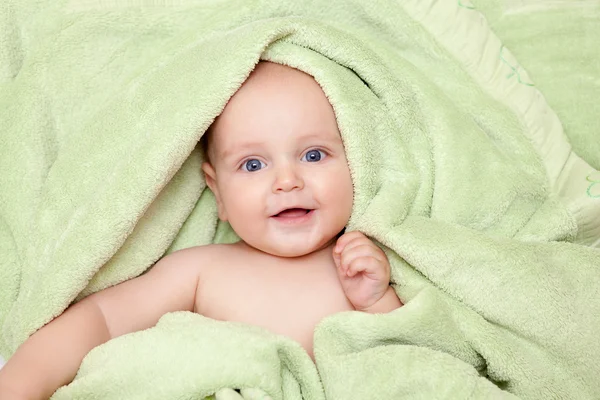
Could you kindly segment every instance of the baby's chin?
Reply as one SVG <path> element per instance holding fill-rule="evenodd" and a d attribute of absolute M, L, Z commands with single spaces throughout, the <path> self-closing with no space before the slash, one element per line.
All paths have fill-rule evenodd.
<path fill-rule="evenodd" d="M 279 257 L 288 258 L 293 258 L 305 256 L 320 250 L 330 245 L 332 240 L 325 240 L 321 242 L 312 244 L 306 242 L 297 244 L 291 243 L 272 243 L 268 246 L 265 245 L 248 243 L 250 245 L 268 254 Z"/>

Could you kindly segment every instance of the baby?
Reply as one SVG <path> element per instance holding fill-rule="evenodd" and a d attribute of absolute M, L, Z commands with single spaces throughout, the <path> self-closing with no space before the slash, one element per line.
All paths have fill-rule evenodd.
<path fill-rule="evenodd" d="M 252 324 L 289 337 L 300 343 L 312 358 L 313 334 L 316 324 L 328 315 L 349 310 L 377 313 L 389 312 L 403 305 L 389 284 L 390 266 L 384 252 L 364 235 L 355 231 L 342 234 L 352 210 L 353 186 L 334 112 L 321 88 L 311 76 L 292 68 L 262 61 L 232 98 L 214 123 L 205 141 L 208 161 L 202 165 L 207 183 L 217 200 L 219 218 L 228 221 L 242 240 L 234 244 L 200 246 L 175 252 L 163 258 L 146 274 L 94 294 L 74 305 L 33 335 L 23 344 L 0 372 L 0 399 L 48 398 L 58 388 L 72 381 L 83 358 L 91 349 L 115 337 L 154 326 L 164 313 L 183 310 L 194 311 L 212 319 Z"/>

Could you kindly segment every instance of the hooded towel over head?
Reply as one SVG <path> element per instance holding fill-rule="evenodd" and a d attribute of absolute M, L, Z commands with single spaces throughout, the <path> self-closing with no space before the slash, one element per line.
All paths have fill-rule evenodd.
<path fill-rule="evenodd" d="M 214 199 L 201 176 L 199 139 L 261 59 L 284 64 L 311 74 L 322 87 L 336 113 L 355 188 L 353 212 L 347 229 L 364 231 L 384 248 L 392 266 L 392 282 L 405 306 L 388 314 L 341 313 L 324 319 L 315 329 L 315 365 L 298 343 L 255 327 L 209 319 L 189 312 L 166 314 L 154 328 L 122 336 L 90 351 L 73 382 L 57 391 L 52 399 L 145 399 L 186 398 L 247 399 L 530 398 L 599 398 L 600 264 L 600 139 L 592 113 L 565 105 L 553 77 L 540 67 L 549 95 L 544 92 L 492 30 L 479 10 L 467 0 L 356 1 L 352 0 L 309 1 L 241 0 L 175 1 L 133 0 L 116 2 L 88 0 L 44 2 L 8 0 L 0 4 L 0 353 L 6 358 L 32 333 L 61 313 L 73 301 L 143 273 L 165 253 L 191 246 L 236 240 L 230 226 L 218 221 Z M 520 12 L 538 25 L 522 27 L 519 17 L 498 18 L 498 2 L 482 2 L 485 10 L 533 66 L 549 66 L 538 61 L 557 50 L 542 41 L 533 56 L 515 38 L 514 29 L 543 31 L 554 28 L 558 6 L 521 7 Z M 567 24 L 580 36 L 600 37 L 599 2 L 592 1 L 569 9 Z M 594 39 L 569 43 L 595 66 L 600 66 Z M 583 68 L 581 77 L 600 90 L 600 68 Z M 573 137 L 564 126 L 578 128 Z"/>

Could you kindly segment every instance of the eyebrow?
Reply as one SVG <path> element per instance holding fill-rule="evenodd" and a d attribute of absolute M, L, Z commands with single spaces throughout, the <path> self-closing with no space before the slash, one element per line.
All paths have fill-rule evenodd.
<path fill-rule="evenodd" d="M 221 152 L 221 158 L 225 160 L 243 151 L 253 148 L 260 147 L 262 143 L 260 142 L 255 142 L 249 141 L 247 142 L 237 143 L 233 146 L 231 146 Z M 334 144 L 334 139 L 319 133 L 312 133 L 301 136 L 297 141 L 312 140 L 318 140 L 329 143 Z"/>
<path fill-rule="evenodd" d="M 247 149 L 259 147 L 261 143 L 259 142 L 242 142 L 244 143 L 239 143 L 229 147 L 224 150 L 220 153 L 221 158 L 225 160 L 232 157 L 237 154 Z"/>

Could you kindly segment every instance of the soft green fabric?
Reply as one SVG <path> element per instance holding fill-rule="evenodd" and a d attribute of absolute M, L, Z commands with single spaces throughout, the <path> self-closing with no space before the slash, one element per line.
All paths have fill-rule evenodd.
<path fill-rule="evenodd" d="M 596 0 L 551 1 L 541 0 L 474 0 L 477 8 L 483 10 L 492 28 L 516 57 L 524 68 L 528 70 L 537 87 L 541 89 L 552 108 L 556 111 L 575 150 L 595 168 L 600 170 L 600 128 L 598 124 L 600 105 L 598 98 L 600 91 L 600 61 L 598 43 L 600 36 L 600 1 Z"/>
<path fill-rule="evenodd" d="M 576 242 L 600 248 L 600 173 L 589 173 L 590 166 L 600 170 L 600 128 L 598 124 L 600 83 L 600 60 L 598 46 L 600 35 L 600 0 L 559 1 L 533 0 L 476 0 L 475 5 L 484 12 L 492 28 L 524 67 L 558 116 L 570 144 L 555 137 L 550 141 L 544 133 L 538 142 L 541 153 L 552 164 L 550 176 L 554 188 L 575 218 L 579 226 Z M 588 162 L 583 164 L 577 157 L 564 158 L 565 150 L 570 146 Z M 521 67 L 516 62 L 513 66 L 515 74 L 521 74 Z M 586 200 L 575 193 L 587 192 Z"/>
<path fill-rule="evenodd" d="M 600 341 L 595 337 L 600 328 L 600 250 L 584 245 L 598 243 L 594 231 L 582 225 L 598 220 L 600 188 L 598 172 L 572 152 L 561 124 L 530 78 L 469 1 L 220 1 L 57 1 L 53 3 L 11 0 L 0 5 L 0 247 L 2 263 L 0 271 L 0 353 L 8 357 L 32 332 L 62 312 L 72 300 L 140 274 L 166 252 L 194 245 L 236 240 L 229 226 L 217 222 L 214 200 L 202 180 L 197 141 L 260 58 L 290 65 L 311 74 L 320 83 L 335 109 L 355 184 L 354 210 L 348 228 L 363 231 L 383 246 L 392 264 L 394 285 L 405 306 L 384 316 L 348 312 L 324 319 L 315 331 L 316 367 L 297 343 L 254 327 L 210 320 L 192 313 L 169 313 L 152 329 L 120 337 L 90 352 L 73 383 L 59 390 L 52 399 L 268 398 L 276 399 L 499 398 L 600 398 Z M 577 143 L 595 145 L 597 138 L 590 129 Z M 579 109 L 565 108 L 570 119 L 577 122 Z"/>

